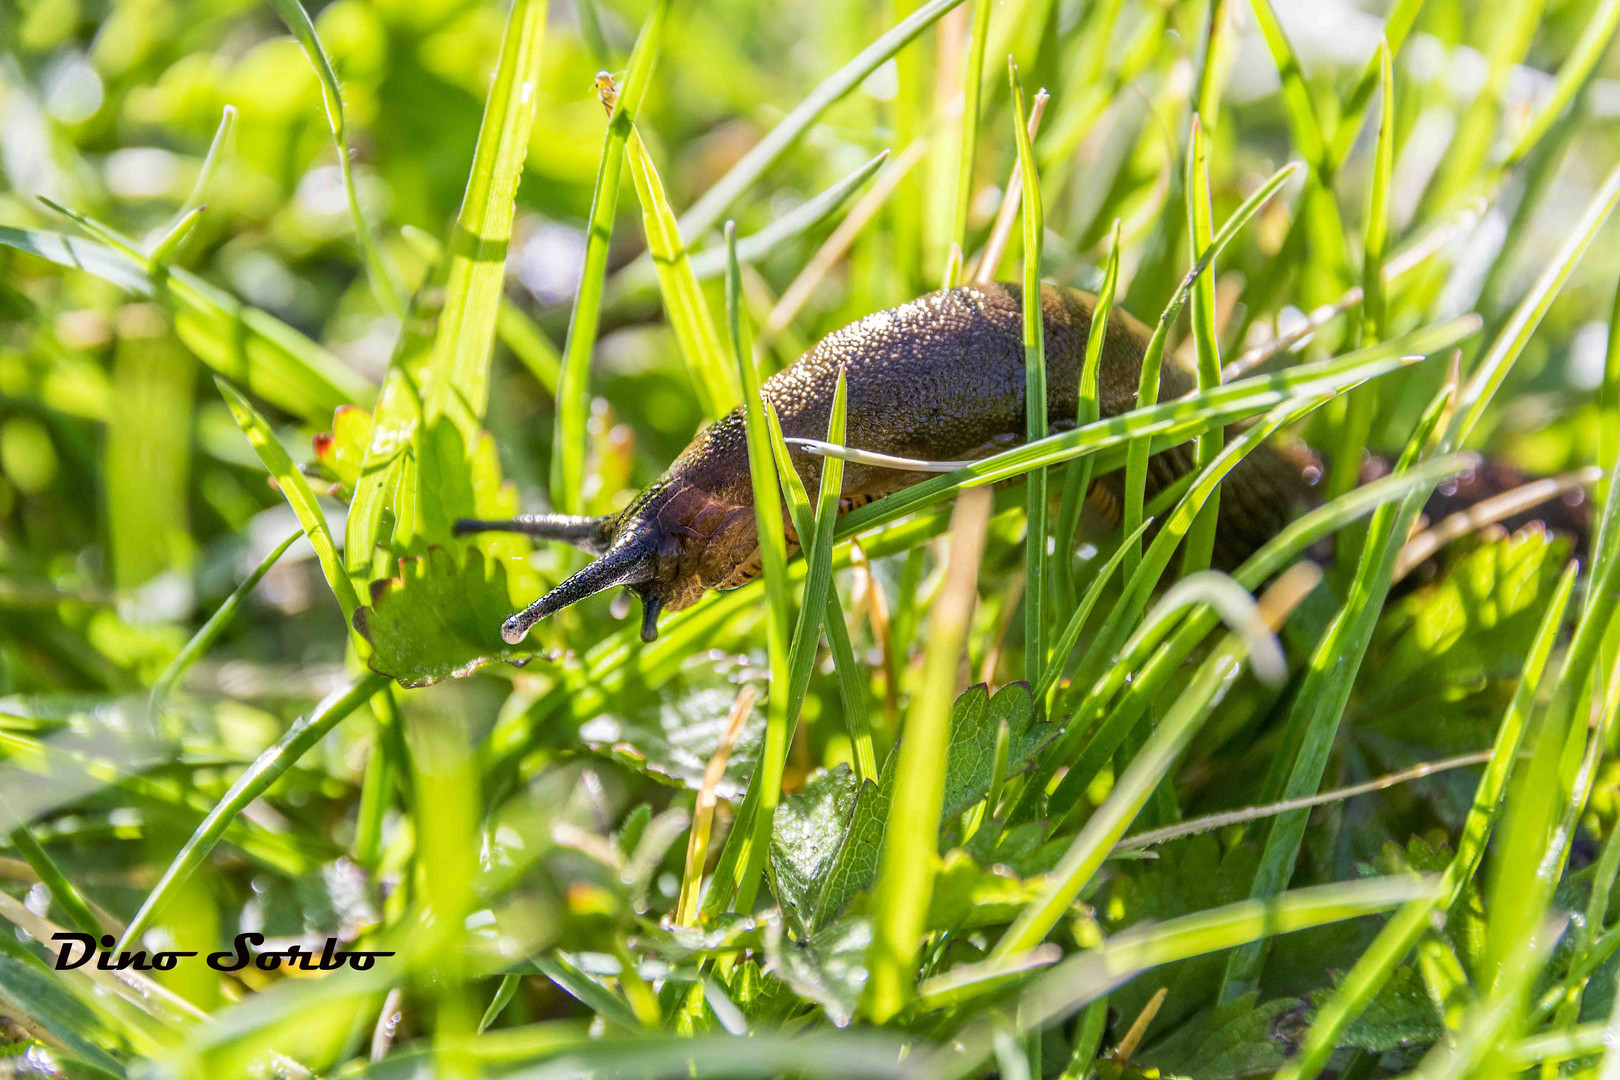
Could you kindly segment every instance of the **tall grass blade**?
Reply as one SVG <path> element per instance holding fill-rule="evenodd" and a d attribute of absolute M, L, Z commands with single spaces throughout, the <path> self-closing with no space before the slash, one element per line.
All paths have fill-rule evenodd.
<path fill-rule="evenodd" d="M 659 49 L 671 0 L 656 0 L 631 53 L 627 73 L 610 114 L 593 192 L 581 278 L 569 320 L 556 396 L 556 412 L 550 480 L 550 502 L 558 512 L 573 514 L 583 513 L 585 438 L 590 396 L 589 381 L 590 360 L 600 323 L 606 269 L 627 140 L 643 99 Z"/>
<path fill-rule="evenodd" d="M 490 360 L 498 313 L 502 300 L 516 191 L 528 151 L 533 121 L 548 0 L 514 0 L 502 39 L 500 54 L 486 103 L 468 183 L 448 247 L 450 261 L 443 308 L 423 380 L 423 421 L 430 426 L 443 416 L 454 423 L 470 453 L 487 404 Z"/>
<path fill-rule="evenodd" d="M 1026 441 L 1033 444 L 1048 434 L 1044 306 L 1040 270 L 1044 225 L 1043 209 L 1037 170 L 1026 125 L 1023 93 L 1015 62 L 1009 56 L 1009 76 L 1013 99 L 1016 143 L 1023 190 L 1023 236 L 1022 315 L 1024 356 Z M 1047 533 L 1047 472 L 1037 467 L 1026 476 L 1027 520 L 1025 551 L 1025 679 L 1032 685 L 1040 684 L 1045 657 L 1044 636 L 1044 606 L 1046 593 Z"/>
<path fill-rule="evenodd" d="M 933 886 L 952 704 L 957 694 L 957 675 L 976 598 L 976 587 L 991 502 L 988 491 L 964 492 L 952 516 L 951 541 L 943 588 L 930 616 L 922 685 L 907 715 L 896 774 L 896 789 L 905 796 L 892 800 L 884 837 L 873 907 L 875 917 L 872 942 L 867 953 L 868 979 L 862 996 L 866 1014 L 880 1023 L 894 1016 L 915 994 L 916 963 Z"/>

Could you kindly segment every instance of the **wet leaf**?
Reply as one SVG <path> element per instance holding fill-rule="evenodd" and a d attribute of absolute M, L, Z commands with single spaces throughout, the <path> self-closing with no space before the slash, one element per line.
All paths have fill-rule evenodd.
<path fill-rule="evenodd" d="M 1158 1068 L 1161 1074 L 1217 1078 L 1245 1076 L 1274 1071 L 1284 1063 L 1290 1052 L 1289 1032 L 1296 1028 L 1303 1031 L 1300 1003 L 1286 997 L 1257 1004 L 1257 994 L 1249 993 L 1195 1016 L 1173 1034 L 1138 1053 L 1133 1060 Z"/>
<path fill-rule="evenodd" d="M 841 764 L 835 769 L 816 772 L 798 793 L 785 796 L 773 815 L 770 857 L 774 876 L 776 897 L 784 912 L 794 919 L 801 936 L 808 930 L 826 877 L 835 862 L 852 819 L 857 798 L 857 783 L 849 764 Z"/>
<path fill-rule="evenodd" d="M 613 695 L 601 711 L 578 731 L 580 740 L 590 749 L 610 755 L 627 766 L 663 782 L 696 789 L 702 785 L 703 774 L 725 730 L 731 709 L 744 683 L 762 679 L 762 672 L 746 657 L 699 655 L 689 660 L 676 675 L 652 691 L 644 690 Z M 765 724 L 762 693 L 735 743 L 716 793 L 723 799 L 740 798 L 758 757 Z"/>
<path fill-rule="evenodd" d="M 829 1020 L 837 1026 L 846 1026 L 852 1018 L 867 977 L 865 962 L 872 935 L 870 922 L 863 918 L 851 918 L 827 927 L 803 944 L 792 939 L 779 924 L 767 939 L 767 970 L 778 977 L 799 995 L 822 1006 Z"/>
<path fill-rule="evenodd" d="M 538 654 L 531 644 L 508 645 L 500 636 L 500 626 L 511 612 L 505 567 L 471 546 L 458 554 L 434 545 L 422 556 L 399 559 L 397 576 L 372 582 L 370 606 L 356 609 L 353 625 L 374 647 L 370 667 L 408 687 L 425 686 L 446 678 L 463 676 L 497 659 L 520 666 Z"/>

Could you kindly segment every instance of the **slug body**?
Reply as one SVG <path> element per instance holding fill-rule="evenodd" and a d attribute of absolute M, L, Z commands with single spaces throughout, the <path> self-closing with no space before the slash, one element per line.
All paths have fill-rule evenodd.
<path fill-rule="evenodd" d="M 987 283 L 945 290 L 866 317 L 832 334 L 762 386 L 789 437 L 824 438 L 840 368 L 846 372 L 848 446 L 898 456 L 937 459 L 978 458 L 1024 441 L 1025 422 L 1021 288 Z M 710 589 L 736 588 L 761 572 L 743 414 L 739 408 L 703 430 L 665 473 L 619 514 L 597 519 L 538 514 L 508 522 L 458 522 L 458 533 L 497 528 L 574 543 L 599 557 L 503 625 L 503 638 L 515 644 L 538 621 L 573 602 L 616 585 L 628 586 L 644 601 L 642 639 L 654 640 L 658 612 L 685 608 Z M 1286 524 L 1308 493 L 1307 466 L 1279 449 L 1261 447 L 1246 457 L 1223 482 L 1217 533 L 1216 563 L 1232 565 Z M 1045 285 L 1042 292 L 1047 363 L 1048 421 L 1054 430 L 1072 427 L 1095 297 L 1076 290 Z M 1110 318 L 1099 370 L 1100 411 L 1105 418 L 1133 409 L 1149 330 L 1117 307 Z M 920 481 L 922 474 L 847 462 L 840 509 L 851 509 Z M 1163 450 L 1149 462 L 1149 495 L 1194 468 L 1189 445 Z M 1162 368 L 1160 400 L 1176 398 L 1196 388 L 1195 375 L 1167 355 Z M 1093 484 L 1093 501 L 1106 510 L 1118 507 L 1122 480 L 1116 473 Z M 818 487 L 821 458 L 799 453 L 795 466 L 808 491 Z"/>

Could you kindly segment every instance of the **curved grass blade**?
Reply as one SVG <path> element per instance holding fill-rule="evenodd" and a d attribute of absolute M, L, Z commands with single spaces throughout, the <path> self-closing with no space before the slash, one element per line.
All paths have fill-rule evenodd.
<path fill-rule="evenodd" d="M 303 475 L 295 466 L 264 420 L 244 397 L 224 380 L 216 379 L 216 383 L 240 429 L 282 491 L 315 551 L 323 572 L 343 611 L 346 626 L 350 624 L 359 601 L 338 553 L 335 540 L 314 495 Z"/>
<path fill-rule="evenodd" d="M 247 767 L 193 833 L 140 906 L 124 932 L 114 952 L 130 949 L 141 937 L 168 900 L 204 861 L 233 819 L 343 719 L 388 684 L 387 677 L 369 671 L 318 704 L 309 715 L 299 720 Z"/>
<path fill-rule="evenodd" d="M 845 65 L 822 82 L 750 150 L 683 215 L 680 221 L 681 234 L 696 240 L 717 224 L 734 202 L 789 150 L 828 107 L 837 102 L 962 0 L 929 0 L 861 51 Z"/>
<path fill-rule="evenodd" d="M 168 695 L 188 668 L 209 650 L 265 575 L 304 533 L 301 528 L 291 534 L 267 554 L 186 643 L 154 682 L 148 701 L 148 711 L 155 716 L 159 712 Z"/>
<path fill-rule="evenodd" d="M 339 405 L 368 402 L 375 389 L 320 345 L 269 314 L 247 306 L 187 271 L 173 266 L 156 273 L 126 240 L 119 239 L 116 247 L 55 232 L 0 227 L 0 244 L 70 269 L 83 270 L 132 293 L 152 298 L 166 310 L 181 341 L 211 368 L 265 400 L 305 420 L 323 425 Z"/>
<path fill-rule="evenodd" d="M 1108 797 L 1074 839 L 1038 897 L 1029 903 L 999 940 L 990 955 L 1002 958 L 1026 951 L 1041 942 L 1106 859 L 1188 743 L 1243 670 L 1248 647 L 1243 637 L 1232 633 L 1206 660 L 1112 788 Z M 1285 574 L 1261 602 L 1264 620 L 1273 631 L 1315 583 L 1315 577 L 1291 581 Z"/>
<path fill-rule="evenodd" d="M 298 0 L 269 0 L 300 45 L 315 71 L 321 90 L 324 108 L 335 145 L 348 207 L 369 280 L 376 298 L 387 312 L 402 320 L 405 314 L 405 305 L 396 288 L 360 206 L 346 134 L 346 124 L 341 91 L 336 75 L 322 46 L 307 12 Z"/>

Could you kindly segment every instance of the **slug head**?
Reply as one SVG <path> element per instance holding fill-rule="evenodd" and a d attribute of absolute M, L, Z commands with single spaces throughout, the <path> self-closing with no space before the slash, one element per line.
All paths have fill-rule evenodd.
<path fill-rule="evenodd" d="M 571 604 L 612 587 L 625 586 L 638 595 L 643 605 L 641 636 L 644 643 L 657 640 L 657 617 L 664 609 L 679 610 L 696 601 L 708 588 L 732 588 L 751 578 L 749 557 L 757 551 L 757 534 L 752 507 L 716 497 L 679 481 L 655 484 L 621 513 L 603 518 L 530 518 L 545 524 L 519 530 L 540 538 L 566 540 L 598 555 L 593 562 L 508 619 L 501 628 L 502 638 L 512 645 L 520 642 L 535 623 Z"/>

